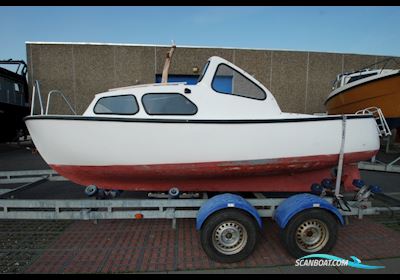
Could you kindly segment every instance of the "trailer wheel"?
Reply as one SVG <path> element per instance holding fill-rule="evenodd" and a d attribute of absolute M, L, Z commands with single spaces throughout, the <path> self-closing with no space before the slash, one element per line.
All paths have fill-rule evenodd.
<path fill-rule="evenodd" d="M 330 213 L 324 210 L 318 209 L 310 209 L 301 212 L 291 219 L 284 229 L 281 232 L 281 237 L 286 248 L 291 255 L 297 258 L 314 253 L 327 253 L 332 249 L 335 244 L 337 239 L 338 223 L 335 217 Z"/>
<path fill-rule="evenodd" d="M 200 235 L 201 237 L 201 244 L 206 254 L 212 259 L 218 262 L 231 263 L 240 261 L 248 257 L 254 250 L 258 237 L 259 229 L 253 217 L 243 211 L 236 209 L 225 209 L 212 214 L 203 224 Z"/>

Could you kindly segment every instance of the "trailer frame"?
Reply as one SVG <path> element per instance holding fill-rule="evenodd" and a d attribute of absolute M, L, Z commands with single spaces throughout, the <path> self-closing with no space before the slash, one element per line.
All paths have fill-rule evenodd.
<path fill-rule="evenodd" d="M 196 218 L 199 210 L 209 199 L 208 193 L 201 193 L 199 198 L 164 198 L 110 199 L 98 200 L 93 198 L 81 199 L 26 199 L 4 198 L 11 195 L 39 185 L 47 180 L 41 179 L 0 195 L 0 219 L 38 219 L 89 220 L 112 219 L 160 219 L 165 218 L 175 220 L 179 218 Z M 278 206 L 288 198 L 268 198 L 262 193 L 251 193 L 255 197 L 244 199 L 248 202 L 255 208 L 259 216 L 263 218 L 270 217 L 274 217 L 274 213 Z M 362 203 L 355 201 L 347 201 L 350 211 L 339 209 L 340 214 L 344 216 L 357 216 L 359 219 L 366 215 L 374 215 L 388 211 L 399 211 L 400 207 L 372 207 L 372 203 L 368 201 Z M 335 198 L 332 197 L 324 197 L 323 200 L 331 204 Z M 226 205 L 227 208 L 236 206 Z M 314 205 L 317 209 L 320 205 Z"/>

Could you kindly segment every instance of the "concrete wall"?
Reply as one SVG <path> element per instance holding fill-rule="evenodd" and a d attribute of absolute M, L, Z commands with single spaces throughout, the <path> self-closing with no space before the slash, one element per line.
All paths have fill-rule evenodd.
<path fill-rule="evenodd" d="M 156 73 L 161 75 L 166 53 L 170 48 L 161 46 L 117 45 L 108 44 L 38 43 L 26 43 L 30 87 L 31 91 L 33 80 L 39 80 L 43 97 L 52 89 L 61 90 L 71 102 L 76 111 L 80 114 L 86 109 L 95 94 L 112 88 L 154 82 Z M 180 74 L 193 75 L 193 67 L 199 67 L 201 71 L 207 59 L 214 55 L 222 57 L 232 62 L 253 75 L 270 90 L 277 100 L 282 110 L 288 112 L 308 113 L 325 112 L 323 102 L 331 90 L 332 82 L 339 73 L 346 71 L 352 71 L 385 58 L 381 56 L 369 55 L 267 50 L 254 50 L 218 48 L 178 47 L 175 52 L 169 74 Z M 69 114 L 69 110 L 59 97 L 53 97 L 51 104 L 50 113 Z"/>

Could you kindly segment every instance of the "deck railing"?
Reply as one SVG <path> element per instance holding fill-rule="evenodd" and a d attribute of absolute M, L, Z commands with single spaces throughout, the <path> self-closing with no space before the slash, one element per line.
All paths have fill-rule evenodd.
<path fill-rule="evenodd" d="M 35 104 L 36 100 L 36 95 L 38 96 L 40 109 L 40 115 L 48 115 L 48 113 L 50 105 L 51 97 L 53 94 L 57 94 L 61 96 L 70 109 L 74 115 L 77 115 L 76 111 L 75 111 L 70 103 L 63 93 L 59 90 L 51 90 L 48 94 L 47 99 L 46 110 L 44 111 L 43 103 L 41 94 L 40 89 L 39 81 L 35 80 L 33 87 L 32 96 L 31 112 L 30 116 L 34 115 Z"/>

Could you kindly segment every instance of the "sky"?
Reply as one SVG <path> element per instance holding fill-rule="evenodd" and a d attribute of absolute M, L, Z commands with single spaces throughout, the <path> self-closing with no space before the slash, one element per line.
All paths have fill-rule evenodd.
<path fill-rule="evenodd" d="M 178 45 L 184 45 L 266 49 L 276 49 L 366 54 L 400 56 L 400 7 L 366 7 L 362 6 L 352 7 L 347 6 L 343 7 L 226 7 L 7 7 L 1 6 L 0 11 L 0 59 L 26 59 L 25 41 L 77 42 L 115 43 L 132 44 L 153 44 L 170 45 L 172 40 Z"/>

